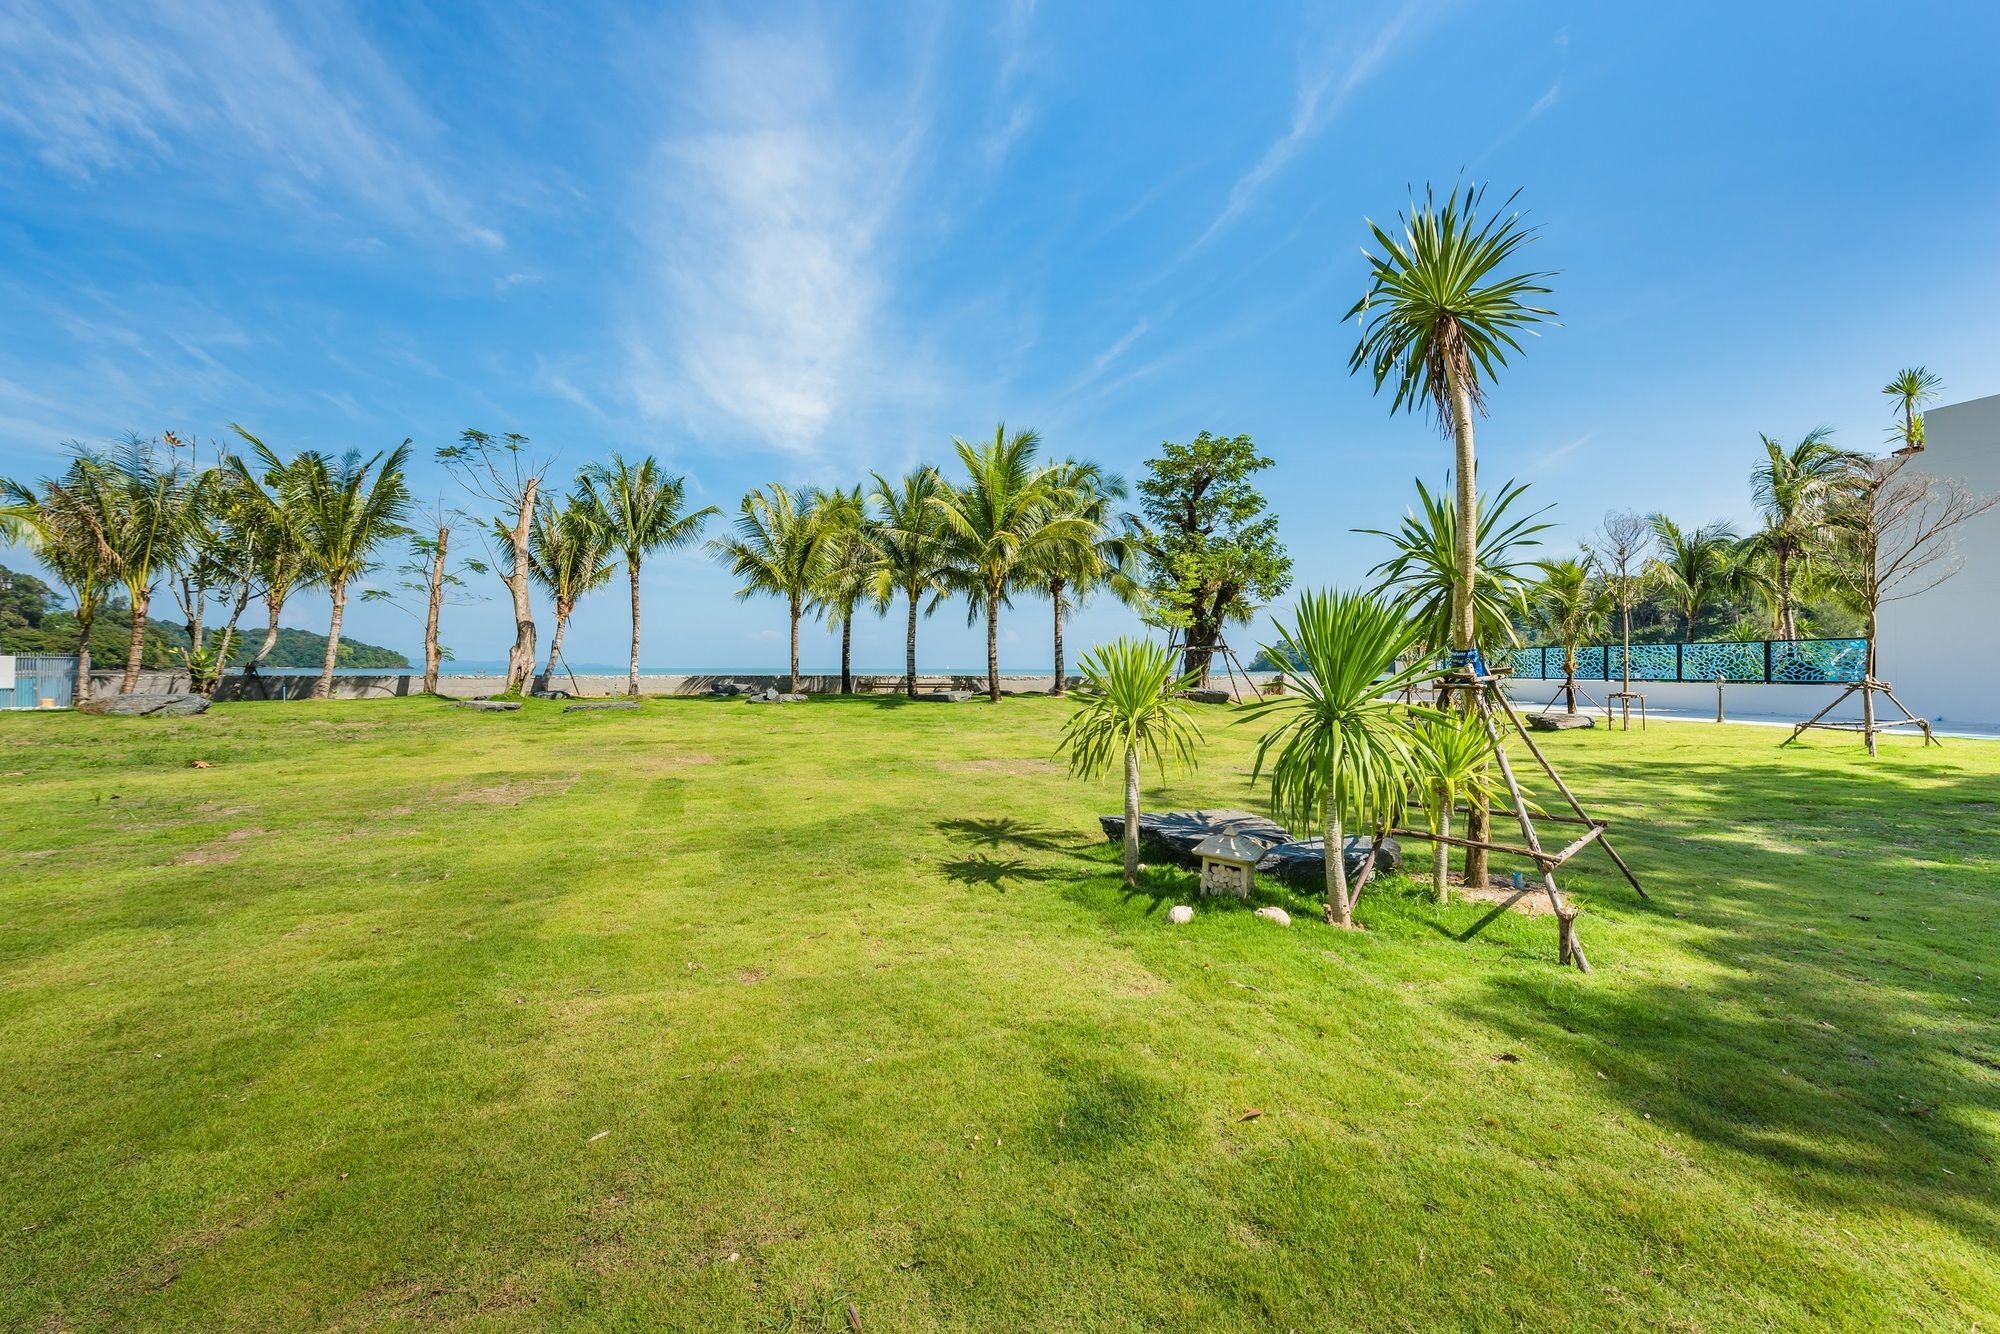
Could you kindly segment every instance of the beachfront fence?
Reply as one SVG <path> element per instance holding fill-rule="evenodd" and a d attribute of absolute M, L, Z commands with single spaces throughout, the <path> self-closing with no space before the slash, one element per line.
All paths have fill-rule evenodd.
<path fill-rule="evenodd" d="M 1780 641 L 1726 641 L 1631 645 L 1631 681 L 1713 683 L 1718 676 L 1731 683 L 1801 684 L 1844 684 L 1863 680 L 1867 654 L 1866 638 Z M 1544 645 L 1488 653 L 1492 665 L 1510 667 L 1516 679 L 1558 681 L 1565 679 L 1563 647 Z M 1625 677 L 1622 645 L 1592 645 L 1579 648 L 1576 658 L 1576 680 L 1619 682 Z"/>

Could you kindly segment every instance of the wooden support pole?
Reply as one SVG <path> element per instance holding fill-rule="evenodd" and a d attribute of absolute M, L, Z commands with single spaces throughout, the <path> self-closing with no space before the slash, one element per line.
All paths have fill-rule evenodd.
<path fill-rule="evenodd" d="M 1497 692 L 1501 705 L 1507 713 L 1521 739 L 1577 816 L 1595 824 L 1545 755 L 1534 741 L 1504 692 Z M 1635 875 L 1613 847 L 1608 838 L 1600 836 L 1599 844 L 1642 899 L 1649 897 Z"/>

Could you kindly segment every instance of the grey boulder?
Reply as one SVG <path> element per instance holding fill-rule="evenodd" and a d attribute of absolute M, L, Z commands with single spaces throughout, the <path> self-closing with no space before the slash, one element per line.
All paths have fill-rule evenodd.
<path fill-rule="evenodd" d="M 934 702 L 961 703 L 970 701 L 976 692 L 954 689 L 947 689 L 920 693 L 916 698 L 922 701 Z"/>
<path fill-rule="evenodd" d="M 1525 720 L 1531 729 L 1549 732 L 1594 728 L 1596 724 L 1595 715 L 1587 713 L 1551 713 L 1528 714 Z"/>
<path fill-rule="evenodd" d="M 207 710 L 211 703 L 209 697 L 200 694 L 172 692 L 168 693 L 139 693 L 93 697 L 76 705 L 80 712 L 110 716 L 176 717 L 197 715 Z"/>
<path fill-rule="evenodd" d="M 1191 702 L 1206 704 L 1225 704 L 1231 702 L 1232 697 L 1229 691 L 1219 689 L 1197 688 L 1183 692 L 1183 697 Z"/>
<path fill-rule="evenodd" d="M 714 682 L 709 688 L 712 695 L 727 697 L 756 693 L 758 688 L 750 685 L 732 680 Z"/>
<path fill-rule="evenodd" d="M 1293 888 L 1309 892 L 1324 891 L 1326 871 L 1323 838 L 1287 842 L 1273 847 L 1256 866 L 1258 873 L 1272 876 Z M 1368 855 L 1369 840 L 1356 834 L 1343 839 L 1343 864 L 1350 882 L 1358 878 Z M 1385 837 L 1375 851 L 1375 867 L 1380 872 L 1395 872 L 1403 866 L 1403 852 L 1397 839 Z"/>
<path fill-rule="evenodd" d="M 635 700 L 620 700 L 616 701 L 594 701 L 568 704 L 563 708 L 562 713 L 601 711 L 635 711 L 641 708 L 640 702 Z"/>
<path fill-rule="evenodd" d="M 1210 836 L 1219 834 L 1234 835 L 1270 849 L 1291 840 L 1290 832 L 1269 819 L 1243 810 L 1222 809 L 1141 814 L 1139 822 L 1142 854 L 1191 866 L 1199 864 L 1194 849 Z M 1100 815 L 1100 826 L 1108 840 L 1118 842 L 1123 840 L 1125 823 L 1123 815 Z"/>
<path fill-rule="evenodd" d="M 804 694 L 782 693 L 773 688 L 768 688 L 753 692 L 745 696 L 750 703 L 805 703 L 808 697 Z"/>
<path fill-rule="evenodd" d="M 459 702 L 455 707 L 472 711 L 489 712 L 508 712 L 517 711 L 522 707 L 520 701 L 492 700 L 469 700 Z"/>

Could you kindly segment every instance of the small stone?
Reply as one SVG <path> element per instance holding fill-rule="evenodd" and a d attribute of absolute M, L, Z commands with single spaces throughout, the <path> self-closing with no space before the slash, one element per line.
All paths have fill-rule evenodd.
<path fill-rule="evenodd" d="M 1192 907 L 1187 905 L 1176 905 L 1170 909 L 1168 916 L 1170 922 L 1177 925 L 1183 925 L 1192 921 L 1195 915 Z"/>
<path fill-rule="evenodd" d="M 1256 910 L 1254 915 L 1273 922 L 1281 926 L 1288 926 L 1292 923 L 1288 913 L 1281 908 L 1274 906 L 1265 906 Z"/>

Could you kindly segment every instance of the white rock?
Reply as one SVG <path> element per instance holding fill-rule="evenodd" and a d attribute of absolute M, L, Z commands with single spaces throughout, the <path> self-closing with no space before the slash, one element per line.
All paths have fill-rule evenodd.
<path fill-rule="evenodd" d="M 1194 911 L 1190 905 L 1176 905 L 1170 909 L 1168 916 L 1169 921 L 1174 924 L 1186 924 L 1192 921 L 1194 917 Z"/>
<path fill-rule="evenodd" d="M 1256 910 L 1254 915 L 1282 926 L 1288 926 L 1292 923 L 1289 914 L 1281 908 L 1274 906 L 1265 906 Z"/>

